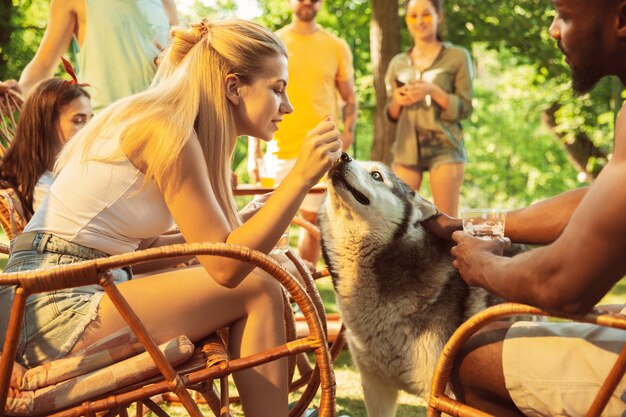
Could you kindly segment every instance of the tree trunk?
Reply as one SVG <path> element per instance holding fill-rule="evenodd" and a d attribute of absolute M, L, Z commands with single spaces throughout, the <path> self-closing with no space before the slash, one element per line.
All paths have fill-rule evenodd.
<path fill-rule="evenodd" d="M 573 140 L 567 140 L 564 134 L 556 131 L 556 113 L 561 106 L 555 102 L 542 114 L 542 120 L 554 135 L 556 139 L 567 154 L 569 160 L 579 173 L 584 176 L 583 180 L 592 183 L 595 178 L 600 172 L 601 166 L 599 166 L 592 172 L 588 172 L 588 161 L 592 158 L 608 161 L 608 155 L 602 149 L 598 148 L 586 134 L 582 133 L 577 133 L 573 136 Z"/>
<path fill-rule="evenodd" d="M 395 126 L 388 121 L 384 110 L 387 99 L 384 77 L 390 61 L 400 50 L 400 25 L 398 0 L 372 0 L 372 13 L 370 27 L 370 39 L 372 67 L 376 100 L 376 109 L 374 117 L 374 139 L 370 158 L 390 164 L 392 156 L 390 150 L 394 138 Z"/>
<path fill-rule="evenodd" d="M 12 0 L 0 0 L 0 51 L 6 51 L 10 40 L 13 29 L 11 23 L 11 17 L 13 9 Z M 8 56 L 5 52 L 0 55 L 0 80 L 2 80 L 6 77 L 5 70 L 7 67 Z"/>

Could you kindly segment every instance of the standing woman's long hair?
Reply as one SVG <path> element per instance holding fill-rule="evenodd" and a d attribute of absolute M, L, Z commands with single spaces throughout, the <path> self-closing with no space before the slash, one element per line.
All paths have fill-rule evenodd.
<path fill-rule="evenodd" d="M 159 69 L 151 86 L 145 91 L 121 100 L 109 106 L 79 132 L 76 136 L 64 149 L 58 160 L 57 171 L 71 158 L 80 155 L 85 159 L 92 144 L 99 138 L 120 137 L 126 154 L 145 154 L 145 149 L 150 149 L 146 179 L 154 178 L 156 174 L 166 179 L 186 141 L 195 132 L 202 148 L 210 182 L 222 210 L 233 228 L 241 223 L 237 213 L 237 208 L 230 185 L 230 164 L 236 141 L 236 130 L 232 108 L 226 97 L 225 80 L 227 75 L 236 73 L 243 82 L 252 82 L 268 57 L 287 56 L 285 48 L 275 34 L 258 24 L 243 20 L 222 21 L 213 23 L 204 20 L 188 29 L 174 28 L 171 32 L 171 45 L 164 51 Z M 122 150 L 106 159 L 116 160 L 123 157 Z"/>
<path fill-rule="evenodd" d="M 33 213 L 33 193 L 38 180 L 45 171 L 53 169 L 60 143 L 63 143 L 59 123 L 60 110 L 75 99 L 83 96 L 90 98 L 90 94 L 79 85 L 71 83 L 60 78 L 53 78 L 43 81 L 36 85 L 23 104 L 18 121 L 15 136 L 8 150 L 0 162 L 0 185 L 4 188 L 10 187 L 16 190 L 23 206 L 25 216 L 29 219 Z"/>

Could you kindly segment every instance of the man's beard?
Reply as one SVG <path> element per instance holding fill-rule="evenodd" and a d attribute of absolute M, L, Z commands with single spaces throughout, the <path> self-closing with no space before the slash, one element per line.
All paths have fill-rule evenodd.
<path fill-rule="evenodd" d="M 314 20 L 317 14 L 316 10 L 312 8 L 308 9 L 301 9 L 296 11 L 296 15 L 300 20 L 305 22 L 309 22 Z"/>
<path fill-rule="evenodd" d="M 601 71 L 594 66 L 590 66 L 586 68 L 571 68 L 572 86 L 573 90 L 576 95 L 582 95 L 587 93 L 592 90 L 597 83 L 604 75 Z"/>

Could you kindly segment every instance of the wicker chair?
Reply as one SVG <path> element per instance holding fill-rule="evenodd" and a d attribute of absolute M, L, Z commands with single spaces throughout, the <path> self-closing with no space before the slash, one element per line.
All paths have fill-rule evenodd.
<path fill-rule="evenodd" d="M 12 90 L 0 87 L 0 157 L 4 154 L 15 134 L 18 116 L 22 103 L 22 99 L 17 93 Z"/>
<path fill-rule="evenodd" d="M 446 391 L 455 359 L 463 346 L 471 336 L 487 324 L 510 316 L 527 315 L 546 316 L 626 330 L 626 316 L 610 313 L 596 311 L 582 316 L 568 315 L 549 312 L 525 305 L 513 303 L 505 303 L 487 309 L 471 318 L 458 328 L 445 346 L 440 357 L 433 380 L 428 406 L 428 417 L 440 417 L 442 412 L 454 417 L 487 417 L 491 415 L 464 404 L 446 394 Z M 613 367 L 596 396 L 586 415 L 588 417 L 596 417 L 600 416 L 616 387 L 623 377 L 626 370 L 626 344 L 622 349 Z"/>
<path fill-rule="evenodd" d="M 333 362 L 339 355 L 346 345 L 345 332 L 345 327 L 341 319 L 340 315 L 336 314 L 328 315 L 327 316 L 324 311 L 322 320 L 325 325 L 328 340 L 331 345 L 331 355 Z M 318 227 L 310 222 L 300 217 L 295 217 L 291 223 L 296 226 L 306 230 L 316 239 L 321 240 L 321 235 Z M 305 337 L 307 334 L 307 329 L 304 325 L 304 321 L 302 316 L 296 316 L 296 328 L 298 337 Z M 318 279 L 329 276 L 329 271 L 325 268 L 316 272 L 312 275 L 314 279 Z M 294 256 L 292 251 L 290 256 Z"/>
<path fill-rule="evenodd" d="M 0 87 L 0 158 L 4 155 L 14 137 L 18 118 L 21 107 L 23 103 L 22 98 L 14 91 L 5 87 Z M 20 200 L 15 191 L 11 188 L 0 189 L 0 223 L 6 234 L 9 240 L 15 238 L 23 229 L 26 223 L 23 213 Z M 0 244 L 0 253 L 8 254 L 8 246 L 4 244 Z"/>
<path fill-rule="evenodd" d="M 106 416 L 127 415 L 126 408 L 134 402 L 144 404 L 160 416 L 168 415 L 149 397 L 168 392 L 175 392 L 190 416 L 202 416 L 201 412 L 188 390 L 198 391 L 210 406 L 216 416 L 230 416 L 227 377 L 234 372 L 284 357 L 292 358 L 303 352 L 314 352 L 316 366 L 302 384 L 307 386 L 295 407 L 291 411 L 292 417 L 301 415 L 321 385 L 320 416 L 334 416 L 335 384 L 328 346 L 316 303 L 320 302 L 310 274 L 304 274 L 306 289 L 273 259 L 259 252 L 242 247 L 220 243 L 197 244 L 174 245 L 77 263 L 48 269 L 0 275 L 0 286 L 14 286 L 14 300 L 0 364 L 0 407 L 5 411 L 4 415 L 42 415 L 65 416 L 93 415 L 104 412 Z M 304 339 L 296 339 L 268 351 L 237 359 L 229 359 L 220 336 L 215 334 L 207 340 L 192 347 L 184 335 L 164 345 L 157 346 L 110 278 L 110 270 L 166 257 L 191 256 L 210 255 L 232 258 L 255 265 L 278 279 L 303 313 L 309 328 L 309 336 Z M 31 294 L 93 284 L 100 284 L 127 322 L 134 338 L 147 352 L 125 359 L 120 357 L 121 352 L 134 351 L 138 348 L 123 335 L 124 345 L 114 347 L 104 355 L 112 364 L 105 364 L 101 357 L 94 359 L 90 356 L 65 358 L 48 363 L 39 375 L 37 368 L 25 370 L 14 362 L 26 299 Z M 74 368 L 65 381 L 58 377 L 48 385 L 41 382 L 51 378 L 51 369 L 67 369 L 66 364 L 54 366 L 64 360 L 84 366 L 91 364 L 86 374 L 77 374 Z M 220 392 L 214 387 L 213 380 L 220 380 Z"/>

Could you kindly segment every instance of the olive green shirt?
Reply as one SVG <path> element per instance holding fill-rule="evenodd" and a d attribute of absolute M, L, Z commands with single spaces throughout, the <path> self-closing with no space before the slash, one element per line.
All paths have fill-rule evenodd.
<path fill-rule="evenodd" d="M 469 117 L 472 111 L 473 82 L 473 66 L 471 58 L 467 50 L 444 42 L 442 49 L 430 68 L 420 74 L 414 69 L 409 53 L 405 52 L 398 54 L 391 60 L 385 78 L 388 97 L 391 98 L 394 87 L 394 81 L 405 84 L 416 77 L 433 83 L 437 85 L 449 94 L 449 106 L 444 111 L 434 100 L 430 102 L 423 100 L 411 106 L 403 107 L 397 121 L 390 120 L 397 123 L 396 136 L 396 142 L 409 141 L 416 142 L 418 133 L 444 135 L 457 147 L 463 146 L 463 133 L 460 121 Z"/>

